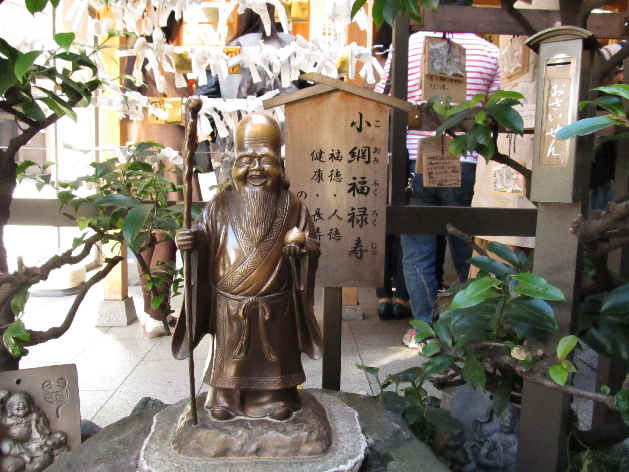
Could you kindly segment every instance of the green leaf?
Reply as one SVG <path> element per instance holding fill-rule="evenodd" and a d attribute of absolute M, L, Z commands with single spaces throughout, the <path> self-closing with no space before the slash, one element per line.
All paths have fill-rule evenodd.
<path fill-rule="evenodd" d="M 476 390 L 485 390 L 485 382 L 486 382 L 484 366 L 482 362 L 473 355 L 468 355 L 465 360 L 465 363 L 462 371 L 462 375 L 465 381 L 471 385 Z"/>
<path fill-rule="evenodd" d="M 614 314 L 620 314 L 629 313 L 629 285 L 622 285 L 608 294 L 601 307 L 601 314 L 609 315 Z"/>
<path fill-rule="evenodd" d="M 160 294 L 151 298 L 151 305 L 154 310 L 155 310 L 160 306 L 163 301 L 165 297 L 165 294 Z"/>
<path fill-rule="evenodd" d="M 599 116 L 601 117 L 586 118 L 570 124 L 560 129 L 556 134 L 556 138 L 562 140 L 571 138 L 575 136 L 582 136 L 594 133 L 599 130 L 612 125 L 618 124 L 617 121 L 607 116 Z"/>
<path fill-rule="evenodd" d="M 107 195 L 104 195 L 98 198 L 93 202 L 94 206 L 114 206 L 124 208 L 133 208 L 137 206 L 142 204 L 142 201 L 134 197 L 124 195 L 120 194 L 111 194 Z"/>
<path fill-rule="evenodd" d="M 496 145 L 494 141 L 490 140 L 487 145 L 480 145 L 482 144 L 477 145 L 476 150 L 477 152 L 483 156 L 486 160 L 488 162 L 492 159 L 496 151 Z"/>
<path fill-rule="evenodd" d="M 356 367 L 361 370 L 373 376 L 377 379 L 380 368 L 376 367 L 367 366 L 362 364 L 356 364 Z"/>
<path fill-rule="evenodd" d="M 601 385 L 600 390 L 601 393 L 605 395 L 609 395 L 611 391 L 609 387 L 610 386 L 605 385 Z"/>
<path fill-rule="evenodd" d="M 374 0 L 372 11 L 373 20 L 379 28 L 384 21 L 383 10 L 385 4 L 385 0 Z"/>
<path fill-rule="evenodd" d="M 437 342 L 429 342 L 424 346 L 420 353 L 422 356 L 426 357 L 430 357 L 439 352 L 441 348 L 441 344 Z"/>
<path fill-rule="evenodd" d="M 69 49 L 75 38 L 75 33 L 71 32 L 65 33 L 59 33 L 55 34 L 54 38 L 56 43 L 63 49 L 67 52 L 69 52 Z"/>
<path fill-rule="evenodd" d="M 546 300 L 565 301 L 563 294 L 559 289 L 551 285 L 544 279 L 536 274 L 528 273 L 521 273 L 511 277 L 519 282 L 513 289 L 514 292 L 520 295 L 526 295 L 535 298 Z"/>
<path fill-rule="evenodd" d="M 466 147 L 467 143 L 467 134 L 463 134 L 454 138 L 449 147 L 449 152 L 454 156 L 461 156 Z"/>
<path fill-rule="evenodd" d="M 428 8 L 433 11 L 436 11 L 439 5 L 439 0 L 420 0 L 422 1 L 422 5 L 426 6 Z"/>
<path fill-rule="evenodd" d="M 533 298 L 517 298 L 506 304 L 503 315 L 503 320 L 512 327 L 513 330 L 520 335 L 526 337 L 530 329 L 534 329 L 548 331 L 557 329 L 557 325 L 552 308 L 545 301 Z"/>
<path fill-rule="evenodd" d="M 34 166 L 35 166 L 39 165 L 33 161 L 29 160 L 27 160 L 19 162 L 16 168 L 16 174 L 21 174 L 25 172 L 27 168 Z"/>
<path fill-rule="evenodd" d="M 505 99 L 523 100 L 525 98 L 520 92 L 501 90 L 489 95 L 487 103 L 487 107 L 497 104 L 500 100 Z"/>
<path fill-rule="evenodd" d="M 626 111 L 623 104 L 621 99 L 616 96 L 604 96 L 599 98 L 594 102 L 599 106 L 609 111 L 615 115 L 619 117 L 625 117 Z"/>
<path fill-rule="evenodd" d="M 33 14 L 37 12 L 40 12 L 44 10 L 48 2 L 48 0 L 25 0 L 25 3 L 28 10 L 31 14 Z"/>
<path fill-rule="evenodd" d="M 462 103 L 457 105 L 449 109 L 446 114 L 448 117 L 461 112 L 467 110 L 471 107 L 470 102 L 464 102 Z"/>
<path fill-rule="evenodd" d="M 568 360 L 567 359 L 563 359 L 560 363 L 565 370 L 570 373 L 575 373 L 578 371 L 577 370 L 574 364 Z"/>
<path fill-rule="evenodd" d="M 492 241 L 488 244 L 487 249 L 491 252 L 499 257 L 508 263 L 515 267 L 521 267 L 521 262 L 515 252 L 507 246 L 501 243 Z"/>
<path fill-rule="evenodd" d="M 450 367 L 458 358 L 453 355 L 445 354 L 433 358 L 424 365 L 424 371 L 425 375 L 440 374 L 448 371 Z"/>
<path fill-rule="evenodd" d="M 487 116 L 486 113 L 487 112 L 481 111 L 477 113 L 474 118 L 475 123 L 481 125 L 485 124 L 486 116 Z"/>
<path fill-rule="evenodd" d="M 449 326 L 449 322 L 442 317 L 433 324 L 433 329 L 438 338 L 450 348 L 452 348 L 452 333 Z"/>
<path fill-rule="evenodd" d="M 554 382 L 562 386 L 564 386 L 567 380 L 568 373 L 565 369 L 561 364 L 550 366 L 549 371 L 550 376 Z"/>
<path fill-rule="evenodd" d="M 38 58 L 42 51 L 30 51 L 25 53 L 19 57 L 14 66 L 14 73 L 17 79 L 21 81 L 28 69 L 33 65 L 34 61 Z"/>
<path fill-rule="evenodd" d="M 62 205 L 66 205 L 68 202 L 77 197 L 70 191 L 62 191 L 58 193 L 58 199 L 61 203 Z"/>
<path fill-rule="evenodd" d="M 413 320 L 409 322 L 415 329 L 417 332 L 417 334 L 422 336 L 422 338 L 433 336 L 435 334 L 433 330 L 428 323 L 422 320 Z"/>
<path fill-rule="evenodd" d="M 13 64 L 10 60 L 6 59 L 0 57 L 0 96 L 4 95 L 9 88 L 16 84 L 17 80 L 13 71 Z"/>
<path fill-rule="evenodd" d="M 131 209 L 124 221 L 122 231 L 125 244 L 133 250 L 139 249 L 136 245 L 136 238 L 140 233 L 149 217 L 149 216 L 155 206 L 152 204 L 142 204 Z"/>
<path fill-rule="evenodd" d="M 623 420 L 626 424 L 629 424 L 629 391 L 625 390 L 621 390 L 616 394 L 615 399 L 615 405 L 617 409 L 620 413 Z"/>
<path fill-rule="evenodd" d="M 474 265 L 484 271 L 496 275 L 500 279 L 506 282 L 513 273 L 505 264 L 494 259 L 488 256 L 475 256 L 469 259 L 470 264 Z"/>
<path fill-rule="evenodd" d="M 459 430 L 463 427 L 460 421 L 453 417 L 451 413 L 445 409 L 433 407 L 434 406 L 427 405 L 425 409 L 425 413 L 424 415 L 426 420 L 433 425 L 448 432 Z"/>
<path fill-rule="evenodd" d="M 461 291 L 455 295 L 449 309 L 455 310 L 458 309 L 471 307 L 479 304 L 489 298 L 496 298 L 502 296 L 492 288 L 501 281 L 492 277 L 485 277 L 471 283 L 466 289 Z"/>
<path fill-rule="evenodd" d="M 467 110 L 462 112 L 449 116 L 436 131 L 437 137 L 447 130 L 453 130 L 466 119 L 467 115 Z"/>
<path fill-rule="evenodd" d="M 473 107 L 477 105 L 483 101 L 485 99 L 486 95 L 487 94 L 481 93 L 474 95 L 470 101 L 470 107 Z"/>
<path fill-rule="evenodd" d="M 520 134 L 523 134 L 523 118 L 517 110 L 507 105 L 498 104 L 487 108 L 487 113 L 491 116 L 501 125 L 507 130 Z"/>
<path fill-rule="evenodd" d="M 407 9 L 409 13 L 411 18 L 417 21 L 421 22 L 422 20 L 422 16 L 418 0 L 404 0 L 404 4 Z"/>
<path fill-rule="evenodd" d="M 557 346 L 557 356 L 559 360 L 563 359 L 573 350 L 576 345 L 578 341 L 577 337 L 573 335 L 568 335 L 570 336 L 563 337 L 559 342 Z"/>
<path fill-rule="evenodd" d="M 353 19 L 354 17 L 360 9 L 366 2 L 368 0 L 356 0 L 352 7 L 351 11 L 351 15 L 350 18 Z"/>
<path fill-rule="evenodd" d="M 493 402 L 493 406 L 496 416 L 500 417 L 505 410 L 507 408 L 512 390 L 513 380 L 512 376 L 503 376 L 500 381 L 494 393 Z"/>
<path fill-rule="evenodd" d="M 15 357 L 19 357 L 27 353 L 23 345 L 20 341 L 30 341 L 30 335 L 21 320 L 16 320 L 8 326 L 3 334 L 3 341 L 8 351 Z"/>
<path fill-rule="evenodd" d="M 385 20 L 390 25 L 394 25 L 396 19 L 401 13 L 403 9 L 403 5 L 401 0 L 387 0 L 383 7 L 383 16 Z"/>
<path fill-rule="evenodd" d="M 403 381 L 407 381 L 415 385 L 417 380 L 424 375 L 424 371 L 422 367 L 415 366 L 404 370 L 398 373 L 401 382 Z"/>
<path fill-rule="evenodd" d="M 43 112 L 41 108 L 37 103 L 33 101 L 34 102 L 28 102 L 18 105 L 27 116 L 32 119 L 36 121 L 46 121 L 46 116 Z"/>
<path fill-rule="evenodd" d="M 593 89 L 600 91 L 610 94 L 619 96 L 626 99 L 629 99 L 629 86 L 624 84 L 618 84 L 614 85 L 603 86 Z"/>
<path fill-rule="evenodd" d="M 21 315 L 24 310 L 29 295 L 28 290 L 29 286 L 23 284 L 15 294 L 11 302 L 11 306 L 13 313 L 17 316 Z"/>

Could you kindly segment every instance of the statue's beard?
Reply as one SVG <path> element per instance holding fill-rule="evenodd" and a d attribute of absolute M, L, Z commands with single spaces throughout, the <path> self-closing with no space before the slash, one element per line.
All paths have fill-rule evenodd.
<path fill-rule="evenodd" d="M 247 238 L 256 246 L 261 242 L 271 228 L 275 219 L 277 204 L 279 193 L 270 190 L 262 189 L 253 190 L 247 187 L 236 190 L 236 206 L 238 221 L 241 228 Z"/>

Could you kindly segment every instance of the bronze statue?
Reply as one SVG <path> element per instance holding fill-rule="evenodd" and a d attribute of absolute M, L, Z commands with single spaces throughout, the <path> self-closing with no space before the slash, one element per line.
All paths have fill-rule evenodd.
<path fill-rule="evenodd" d="M 191 229 L 178 231 L 176 242 L 182 251 L 193 251 L 192 346 L 196 346 L 205 334 L 213 334 L 212 360 L 203 381 L 211 386 L 204 406 L 215 420 L 228 420 L 238 416 L 286 421 L 302 406 L 296 387 L 306 380 L 301 361 L 301 352 L 316 360 L 322 355 L 322 338 L 313 312 L 315 272 L 320 251 L 310 214 L 300 200 L 289 191 L 280 156 L 281 132 L 276 120 L 262 114 L 251 114 L 242 119 L 235 131 L 236 157 L 231 174 L 231 182 L 209 202 Z M 180 316 L 173 338 L 173 355 L 182 360 L 189 355 L 185 316 Z"/>

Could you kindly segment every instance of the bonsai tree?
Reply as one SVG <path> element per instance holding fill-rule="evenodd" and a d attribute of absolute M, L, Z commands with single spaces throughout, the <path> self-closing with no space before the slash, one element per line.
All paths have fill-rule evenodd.
<path fill-rule="evenodd" d="M 112 241 L 126 244 L 136 255 L 159 242 L 151 234 L 151 229 L 159 229 L 171 236 L 180 224 L 181 207 L 167 205 L 166 193 L 180 189 L 162 176 L 161 147 L 158 143 L 141 143 L 130 147 L 125 163 L 114 159 L 92 165 L 93 173 L 70 182 L 52 182 L 48 169 L 53 163 L 37 164 L 31 161 L 17 162 L 18 151 L 39 132 L 53 125 L 66 116 L 76 121 L 76 109 L 88 106 L 95 91 L 108 85 L 107 81 L 97 77 L 98 71 L 94 55 L 99 53 L 99 48 L 88 50 L 74 43 L 75 33 L 57 33 L 54 38 L 58 47 L 52 50 L 21 52 L 0 37 L 0 111 L 12 115 L 18 126 L 18 133 L 8 141 L 7 149 L 0 149 L 0 331 L 3 341 L 0 345 L 0 370 L 10 370 L 18 368 L 20 358 L 28 352 L 25 348 L 59 337 L 69 329 L 80 305 L 89 289 L 104 278 L 122 258 L 118 257 L 105 258 L 104 265 L 81 286 L 62 324 L 42 332 L 28 329 L 21 320 L 30 287 L 47 278 L 53 270 L 83 261 L 98 244 Z M 17 185 L 24 178 L 34 179 L 39 190 L 46 185 L 55 186 L 65 215 L 75 220 L 84 233 L 74 240 L 72 247 L 60 254 L 52 256 L 40 266 L 28 267 L 18 260 L 18 269 L 10 274 L 4 238 L 4 229 L 9 220 L 13 195 Z M 173 290 L 177 292 L 180 280 L 175 267 L 166 266 L 152 273 L 147 266 L 142 268 L 153 293 L 153 304 L 164 311 L 164 321 L 170 309 L 159 289 L 166 279 L 174 277 Z M 97 193 L 89 197 L 78 198 L 76 190 L 85 183 L 96 184 Z M 49 0 L 26 0 L 26 6 L 31 13 L 44 11 Z M 76 211 L 88 206 L 88 216 L 78 217 Z M 50 0 L 53 7 L 58 6 L 60 0 Z"/>

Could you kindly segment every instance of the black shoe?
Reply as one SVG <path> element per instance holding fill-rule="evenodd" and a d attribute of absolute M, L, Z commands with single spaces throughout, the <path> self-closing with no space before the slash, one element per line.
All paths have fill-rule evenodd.
<path fill-rule="evenodd" d="M 380 320 L 389 320 L 392 318 L 393 314 L 394 308 L 392 304 L 388 302 L 381 302 L 378 307 L 377 312 Z"/>
<path fill-rule="evenodd" d="M 412 309 L 408 307 L 396 302 L 393 306 L 392 313 L 393 319 L 400 320 L 412 317 L 413 316 Z"/>

